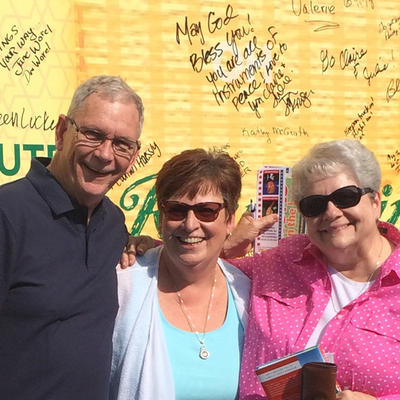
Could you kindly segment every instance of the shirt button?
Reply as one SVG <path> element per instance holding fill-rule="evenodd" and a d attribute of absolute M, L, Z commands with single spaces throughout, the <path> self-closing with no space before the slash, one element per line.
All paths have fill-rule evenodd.
<path fill-rule="evenodd" d="M 339 314 L 338 316 L 337 314 L 337 319 L 342 319 L 343 318 L 343 314 Z"/>

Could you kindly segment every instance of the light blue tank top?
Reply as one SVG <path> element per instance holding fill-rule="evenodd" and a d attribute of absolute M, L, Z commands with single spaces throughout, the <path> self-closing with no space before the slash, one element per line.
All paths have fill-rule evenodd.
<path fill-rule="evenodd" d="M 244 335 L 243 328 L 240 322 L 229 284 L 227 282 L 228 292 L 228 311 L 224 324 L 216 330 L 205 333 L 205 346 L 210 354 L 208 359 L 204 360 L 199 357 L 200 345 L 198 338 L 194 333 L 181 330 L 171 325 L 165 318 L 160 308 L 161 318 L 174 380 L 176 400 L 232 400 L 238 398 L 238 388 L 240 364 Z"/>

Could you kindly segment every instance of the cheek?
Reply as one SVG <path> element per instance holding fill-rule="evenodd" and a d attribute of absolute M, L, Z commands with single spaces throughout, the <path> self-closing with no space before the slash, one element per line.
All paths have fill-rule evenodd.
<path fill-rule="evenodd" d="M 115 167 L 116 173 L 122 175 L 128 172 L 132 166 L 129 160 L 115 158 Z"/>
<path fill-rule="evenodd" d="M 316 218 L 304 217 L 303 217 L 306 223 L 307 229 L 314 229 L 317 223 Z"/>
<path fill-rule="evenodd" d="M 219 239 L 218 240 L 224 241 L 226 237 L 231 231 L 229 228 L 229 225 L 228 225 L 224 222 L 219 225 L 214 227 L 214 229 L 210 229 L 210 234 L 215 237 Z"/>
<path fill-rule="evenodd" d="M 179 228 L 180 222 L 178 221 L 171 221 L 167 220 L 164 218 L 163 217 L 160 223 L 161 231 L 162 234 L 167 234 L 173 232 L 177 229 Z"/>
<path fill-rule="evenodd" d="M 313 237 L 318 234 L 318 228 L 320 225 L 319 221 L 318 221 L 313 218 L 308 218 L 306 217 L 305 219 L 306 223 L 307 231 L 306 229 L 307 234 L 309 237 Z"/>
<path fill-rule="evenodd" d="M 85 146 L 78 146 L 80 145 L 75 146 L 71 145 L 69 152 L 69 155 L 73 161 L 78 161 L 82 160 L 88 157 L 90 157 L 91 153 L 93 153 L 93 149 L 89 148 Z"/>

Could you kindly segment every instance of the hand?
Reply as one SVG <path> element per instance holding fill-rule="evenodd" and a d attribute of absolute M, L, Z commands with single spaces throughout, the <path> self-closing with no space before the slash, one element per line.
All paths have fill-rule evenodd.
<path fill-rule="evenodd" d="M 120 262 L 120 266 L 123 270 L 129 266 L 134 264 L 136 260 L 136 255 L 142 255 L 148 250 L 156 246 L 154 239 L 149 236 L 144 235 L 140 236 L 129 236 L 128 242 L 121 257 Z"/>
<path fill-rule="evenodd" d="M 240 219 L 238 223 L 235 227 L 232 233 L 225 241 L 221 256 L 225 258 L 234 258 L 244 256 L 251 250 L 254 241 L 256 237 L 271 227 L 274 223 L 278 221 L 278 214 L 273 214 L 267 215 L 258 219 L 254 219 L 251 212 L 245 212 Z"/>
<path fill-rule="evenodd" d="M 344 390 L 338 393 L 337 392 L 336 399 L 339 400 L 375 400 L 377 399 L 373 396 L 360 392 L 348 390 Z"/>

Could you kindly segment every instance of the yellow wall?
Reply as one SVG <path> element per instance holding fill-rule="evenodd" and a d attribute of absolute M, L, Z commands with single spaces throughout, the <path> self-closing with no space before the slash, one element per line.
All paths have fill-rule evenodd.
<path fill-rule="evenodd" d="M 25 175 L 32 155 L 49 155 L 54 149 L 54 126 L 59 113 L 66 113 L 74 88 L 89 76 L 106 73 L 121 75 L 142 96 L 145 106 L 145 122 L 142 138 L 142 154 L 132 173 L 111 190 L 110 197 L 125 210 L 129 231 L 154 233 L 153 192 L 154 176 L 165 160 L 186 148 L 201 147 L 226 150 L 237 159 L 242 168 L 244 184 L 239 212 L 244 210 L 250 199 L 255 199 L 257 169 L 265 164 L 292 165 L 316 142 L 345 137 L 359 139 L 376 153 L 383 170 L 382 199 L 387 202 L 381 219 L 400 224 L 400 142 L 399 135 L 400 117 L 400 11 L 397 0 L 281 0 L 225 1 L 51 0 L 3 0 L 0 15 L 0 184 Z"/>

